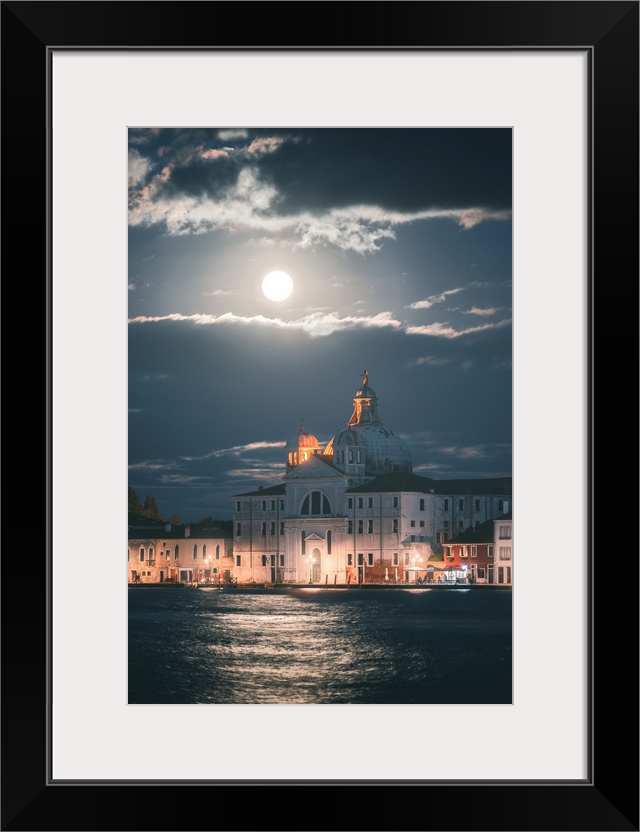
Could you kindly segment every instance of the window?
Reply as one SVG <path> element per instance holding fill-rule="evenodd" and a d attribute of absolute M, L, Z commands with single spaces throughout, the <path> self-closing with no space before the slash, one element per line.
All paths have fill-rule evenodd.
<path fill-rule="evenodd" d="M 477 546 L 473 545 L 472 547 L 471 545 L 471 557 L 477 557 Z"/>
<path fill-rule="evenodd" d="M 177 560 L 179 557 L 179 545 L 176 544 L 174 551 L 174 558 Z"/>
<path fill-rule="evenodd" d="M 358 520 L 358 534 L 363 534 L 363 520 Z"/>
<path fill-rule="evenodd" d="M 241 534 L 241 523 L 237 523 L 236 526 L 236 536 L 240 536 Z"/>
<path fill-rule="evenodd" d="M 348 453 L 348 461 L 349 463 L 353 463 L 354 459 L 354 455 L 352 450 L 349 450 Z"/>
<path fill-rule="evenodd" d="M 284 500 L 280 500 L 280 510 L 283 511 L 284 511 L 285 507 L 285 502 Z"/>
<path fill-rule="evenodd" d="M 442 532 L 436 532 L 436 543 L 441 544 L 442 542 Z"/>
<path fill-rule="evenodd" d="M 404 560 L 405 565 L 409 565 L 410 563 L 410 558 L 409 553 L 405 553 Z"/>
<path fill-rule="evenodd" d="M 394 497 L 393 498 L 393 508 L 398 508 L 398 497 L 396 496 Z"/>
<path fill-rule="evenodd" d="M 348 500 L 348 508 L 352 509 L 353 507 L 353 498 L 349 497 Z"/>
<path fill-rule="evenodd" d="M 353 534 L 353 522 L 352 520 L 348 520 L 348 534 Z"/>
<path fill-rule="evenodd" d="M 262 502 L 262 511 L 266 511 L 267 507 L 267 502 L 268 501 L 264 500 Z"/>
<path fill-rule="evenodd" d="M 327 554 L 331 554 L 332 552 L 332 535 L 331 531 L 327 531 L 326 536 L 327 550 Z"/>
<path fill-rule="evenodd" d="M 478 578 L 482 578 L 483 580 L 485 577 L 485 569 L 483 568 L 478 568 L 477 573 Z"/>
<path fill-rule="evenodd" d="M 193 549 L 193 559 L 196 560 L 197 558 L 197 544 L 194 544 Z"/>
<path fill-rule="evenodd" d="M 368 553 L 367 557 L 369 566 L 373 566 L 373 553 Z"/>
<path fill-rule="evenodd" d="M 499 560 L 511 560 L 511 547 L 501 546 L 499 549 Z"/>
<path fill-rule="evenodd" d="M 361 452 L 362 451 L 358 450 L 356 452 L 356 461 L 359 465 L 361 462 Z"/>
<path fill-rule="evenodd" d="M 458 527 L 461 529 L 465 528 L 464 527 L 464 522 L 463 520 L 459 520 L 458 523 Z"/>
<path fill-rule="evenodd" d="M 369 497 L 371 498 L 368 498 L 368 508 L 373 508 L 373 498 Z"/>
<path fill-rule="evenodd" d="M 363 553 L 358 553 L 358 565 L 360 566 L 364 565 L 364 557 Z"/>
<path fill-rule="evenodd" d="M 458 502 L 458 509 L 459 511 L 463 511 L 464 509 L 464 500 L 460 499 Z"/>
<path fill-rule="evenodd" d="M 501 513 L 504 509 L 504 501 L 501 499 L 499 499 L 498 502 L 498 509 Z"/>
<path fill-rule="evenodd" d="M 444 528 L 447 529 L 449 528 L 449 521 L 445 520 L 444 523 Z"/>
<path fill-rule="evenodd" d="M 170 559 L 171 552 L 170 549 L 166 549 L 165 553 L 165 557 L 167 560 Z"/>
<path fill-rule="evenodd" d="M 241 567 L 241 555 L 237 555 L 236 558 L 236 565 L 237 567 Z"/>
<path fill-rule="evenodd" d="M 284 567 L 285 563 L 285 557 L 284 555 L 280 555 L 280 566 L 283 567 Z"/>
<path fill-rule="evenodd" d="M 276 506 L 276 502 L 275 500 L 271 500 L 270 506 L 271 504 L 271 510 L 274 511 L 275 511 Z"/>
<path fill-rule="evenodd" d="M 454 547 L 450 546 L 446 546 L 446 552 L 447 556 L 450 560 L 454 558 Z"/>
<path fill-rule="evenodd" d="M 396 566 L 398 565 L 398 553 L 393 553 L 393 565 Z"/>
<path fill-rule="evenodd" d="M 238 501 L 236 503 L 236 511 L 239 512 L 241 511 L 241 503 L 242 502 Z"/>
<path fill-rule="evenodd" d="M 480 511 L 480 501 L 481 500 L 477 499 L 475 501 L 475 511 L 478 512 Z"/>
<path fill-rule="evenodd" d="M 271 521 L 270 526 L 270 535 L 275 535 L 276 531 L 276 525 L 275 521 Z"/>
<path fill-rule="evenodd" d="M 202 551 L 202 555 L 203 559 L 206 559 L 206 544 L 203 544 Z"/>
<path fill-rule="evenodd" d="M 398 521 L 397 519 L 393 519 L 393 533 L 398 533 Z"/>
<path fill-rule="evenodd" d="M 267 526 L 266 522 L 262 522 L 261 525 L 261 532 L 262 536 L 265 536 L 266 534 L 266 530 Z"/>
<path fill-rule="evenodd" d="M 142 563 L 144 561 L 144 557 L 145 551 L 143 547 L 141 547 L 139 551 L 139 559 Z"/>
<path fill-rule="evenodd" d="M 506 567 L 506 573 L 507 583 L 511 584 L 510 583 L 512 582 L 511 573 L 511 567 Z"/>
<path fill-rule="evenodd" d="M 410 525 L 412 528 L 415 527 L 415 520 L 411 520 L 410 523 Z"/>
<path fill-rule="evenodd" d="M 330 504 L 326 496 L 321 491 L 314 491 L 309 494 L 307 494 L 302 503 L 301 514 L 306 515 L 329 515 L 331 512 Z"/>
<path fill-rule="evenodd" d="M 341 450 L 339 456 L 339 462 L 342 464 L 344 464 L 345 460 L 345 454 L 344 450 Z"/>
<path fill-rule="evenodd" d="M 358 508 L 361 509 L 363 508 L 363 498 L 358 498 Z"/>
<path fill-rule="evenodd" d="M 425 501 L 424 499 L 420 499 L 420 506 L 419 504 L 420 511 L 424 511 L 425 509 Z"/>
<path fill-rule="evenodd" d="M 511 539 L 511 528 L 508 524 L 503 526 L 499 526 L 499 539 Z"/>
<path fill-rule="evenodd" d="M 449 501 L 448 499 L 444 499 L 444 510 L 447 511 L 449 510 Z"/>
<path fill-rule="evenodd" d="M 468 555 L 468 551 L 466 546 L 461 546 L 460 549 L 460 557 L 465 559 Z"/>
<path fill-rule="evenodd" d="M 261 559 L 262 563 L 260 564 L 264 567 L 267 566 L 267 557 L 266 555 L 262 555 Z"/>
<path fill-rule="evenodd" d="M 493 558 L 494 556 L 494 547 L 492 546 L 488 546 L 488 549 L 487 554 L 488 558 Z"/>
<path fill-rule="evenodd" d="M 306 542 L 305 540 L 306 534 L 304 530 L 301 533 L 301 551 L 303 555 L 306 554 Z"/>
<path fill-rule="evenodd" d="M 416 538 L 416 536 L 415 534 L 411 534 L 410 538 L 411 542 L 415 542 Z"/>
<path fill-rule="evenodd" d="M 218 545 L 216 545 L 215 558 L 218 559 L 220 558 L 220 546 Z"/>
<path fill-rule="evenodd" d="M 347 556 L 347 565 L 352 566 L 353 564 L 353 555 L 352 553 L 348 553 Z"/>
<path fill-rule="evenodd" d="M 282 520 L 280 523 L 279 533 L 280 535 L 284 535 L 285 531 L 284 530 L 284 523 Z"/>
<path fill-rule="evenodd" d="M 369 519 L 371 520 L 368 520 L 368 532 L 369 534 L 373 533 L 373 520 Z"/>
<path fill-rule="evenodd" d="M 218 570 L 215 566 L 212 571 L 213 571 L 213 574 L 217 574 Z"/>

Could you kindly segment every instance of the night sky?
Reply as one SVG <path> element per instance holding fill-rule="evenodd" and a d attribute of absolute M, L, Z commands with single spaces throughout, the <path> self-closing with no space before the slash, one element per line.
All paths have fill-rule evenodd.
<path fill-rule="evenodd" d="M 284 442 L 304 425 L 323 444 L 347 424 L 364 369 L 377 396 L 382 423 L 405 439 L 412 453 L 415 473 L 439 479 L 512 475 L 512 135 L 510 129 L 130 129 L 129 134 L 128 336 L 129 482 L 142 498 L 151 494 L 167 519 L 176 512 L 185 523 L 207 515 L 230 520 L 233 495 L 279 482 L 284 472 Z M 273 270 L 287 271 L 293 281 L 293 293 L 283 301 L 269 300 L 262 292 L 262 279 Z"/>

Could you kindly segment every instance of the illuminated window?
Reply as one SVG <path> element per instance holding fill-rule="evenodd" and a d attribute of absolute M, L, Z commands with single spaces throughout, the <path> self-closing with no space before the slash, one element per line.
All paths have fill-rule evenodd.
<path fill-rule="evenodd" d="M 301 513 L 303 515 L 327 515 L 331 514 L 331 507 L 326 495 L 319 491 L 313 491 L 305 497 L 302 504 Z"/>
<path fill-rule="evenodd" d="M 460 557 L 465 559 L 468 555 L 467 548 L 466 546 L 461 546 L 460 549 Z"/>

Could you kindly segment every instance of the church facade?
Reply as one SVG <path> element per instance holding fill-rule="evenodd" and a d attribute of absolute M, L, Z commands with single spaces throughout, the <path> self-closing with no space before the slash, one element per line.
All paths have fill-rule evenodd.
<path fill-rule="evenodd" d="M 346 426 L 322 448 L 317 439 L 303 428 L 285 445 L 286 470 L 282 483 L 234 496 L 233 541 L 234 575 L 238 583 L 257 582 L 315 584 L 319 585 L 406 582 L 424 576 L 429 562 L 442 561 L 444 544 L 455 536 L 511 511 L 511 478 L 436 480 L 413 474 L 411 454 L 405 442 L 382 423 L 378 410 L 378 399 L 364 372 L 363 383 L 353 397 L 353 412 Z"/>

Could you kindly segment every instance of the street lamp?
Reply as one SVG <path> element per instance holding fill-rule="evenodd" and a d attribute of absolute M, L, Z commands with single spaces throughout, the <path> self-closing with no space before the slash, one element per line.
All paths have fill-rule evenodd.
<path fill-rule="evenodd" d="M 313 583 L 312 582 L 312 564 L 314 563 L 314 559 L 311 555 L 307 557 L 307 561 L 309 564 L 309 584 Z"/>

